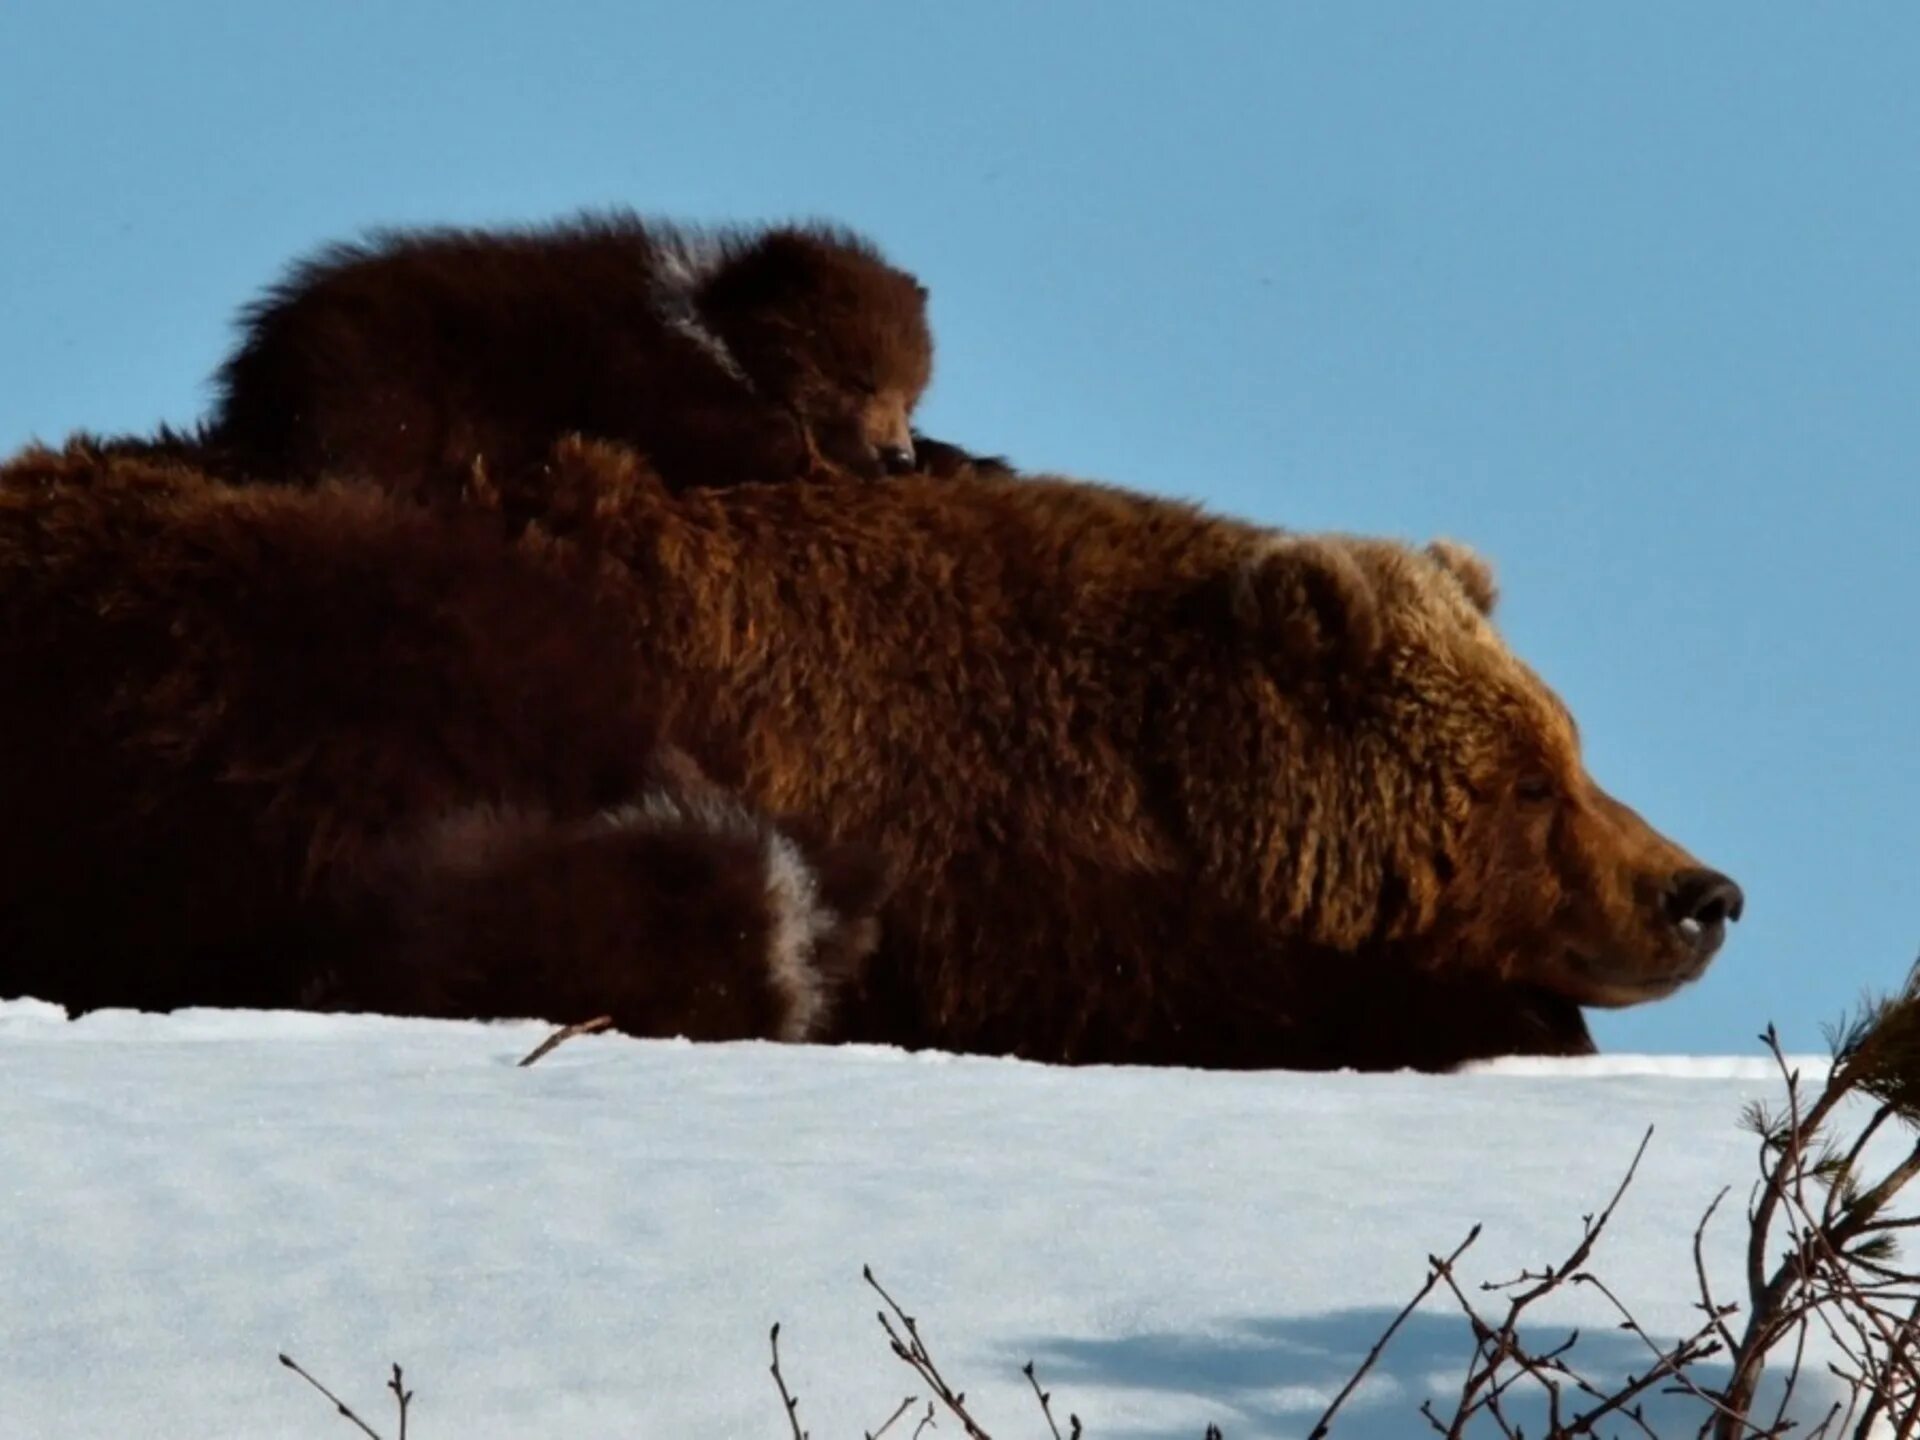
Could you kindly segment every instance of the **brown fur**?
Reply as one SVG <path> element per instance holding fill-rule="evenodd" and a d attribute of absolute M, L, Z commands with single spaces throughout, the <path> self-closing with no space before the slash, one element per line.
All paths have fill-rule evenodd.
<path fill-rule="evenodd" d="M 675 489 L 845 472 L 869 478 L 913 463 L 909 416 L 931 378 L 932 348 L 922 287 L 851 232 L 822 226 L 703 232 L 618 215 L 532 230 L 390 232 L 359 246 L 337 246 L 300 266 L 248 313 L 243 343 L 221 372 L 221 397 L 206 438 L 225 469 L 260 479 L 311 479 L 323 474 L 365 476 L 397 490 L 442 492 L 462 481 L 476 458 L 497 474 L 535 464 L 558 437 L 575 432 L 627 442 L 642 451 Z"/>
<path fill-rule="evenodd" d="M 1738 893 L 1592 783 L 1564 708 L 1491 627 L 1492 572 L 1463 547 L 1281 535 L 1112 489 L 1041 479 L 944 484 L 908 476 L 871 487 L 764 486 L 672 497 L 637 458 L 609 446 L 566 444 L 542 481 L 549 530 L 605 550 L 645 626 L 642 664 L 674 706 L 668 726 L 714 773 L 773 811 L 804 814 L 890 854 L 904 875 L 866 991 L 839 1034 L 1055 1060 L 1251 1065 L 1445 1066 L 1488 1053 L 1590 1049 L 1578 1007 L 1655 999 L 1699 974 L 1739 906 Z M 1704 918 L 1695 933 L 1678 926 L 1680 895 Z"/>
<path fill-rule="evenodd" d="M 914 435 L 914 462 L 912 473 L 943 479 L 960 479 L 981 476 L 1003 479 L 1012 479 L 1019 473 L 1004 457 L 974 454 L 957 445 L 928 437 L 916 431 Z"/>
<path fill-rule="evenodd" d="M 880 879 L 860 856 L 791 840 L 696 777 L 688 762 L 656 748 L 654 707 L 631 662 L 631 636 L 592 604 L 592 588 L 536 536 L 510 547 L 484 513 L 438 519 L 370 488 L 225 488 L 190 469 L 74 449 L 29 452 L 0 470 L 0 995 L 35 994 L 73 1007 L 320 1004 L 421 1014 L 576 1019 L 607 1011 L 628 1031 L 721 1037 L 813 1033 L 827 1010 L 800 1025 L 768 962 L 781 912 L 768 886 L 770 846 L 787 845 L 835 918 L 787 947 L 828 1000 L 871 950 Z"/>
<path fill-rule="evenodd" d="M 581 1018 L 605 1012 L 628 1033 L 720 1040 L 744 1038 L 813 1039 L 825 1032 L 836 998 L 873 952 L 879 932 L 871 913 L 884 896 L 888 877 L 862 853 L 835 846 L 809 852 L 758 815 L 730 801 L 714 806 L 656 788 L 639 805 L 560 825 L 547 816 L 484 808 L 454 813 L 395 840 L 328 936 L 337 942 L 298 999 L 308 1007 L 451 1018 Z M 796 954 L 796 980 L 807 995 L 782 985 L 770 958 L 779 945 L 779 909 L 769 891 L 769 846 L 791 846 L 831 918 Z"/>

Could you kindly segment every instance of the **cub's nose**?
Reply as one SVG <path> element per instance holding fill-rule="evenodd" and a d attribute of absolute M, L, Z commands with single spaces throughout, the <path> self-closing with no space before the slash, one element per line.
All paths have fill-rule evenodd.
<path fill-rule="evenodd" d="M 1691 869 L 1674 875 L 1664 898 L 1667 916 L 1687 941 L 1704 954 L 1711 954 L 1721 944 L 1727 923 L 1738 921 L 1744 909 L 1744 895 L 1738 884 L 1726 875 L 1708 869 Z"/>
<path fill-rule="evenodd" d="M 899 474 L 911 471 L 914 467 L 916 458 L 914 449 L 910 441 L 897 444 L 883 444 L 877 448 L 877 457 L 884 471 L 890 474 Z"/>

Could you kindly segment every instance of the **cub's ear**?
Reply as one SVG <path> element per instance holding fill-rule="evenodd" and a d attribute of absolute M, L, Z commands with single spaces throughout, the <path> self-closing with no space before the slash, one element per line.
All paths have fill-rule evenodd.
<path fill-rule="evenodd" d="M 1363 668 L 1371 662 L 1382 644 L 1380 605 L 1373 585 L 1348 544 L 1337 538 L 1285 535 L 1273 537 L 1247 558 L 1232 577 L 1230 595 L 1233 620 L 1274 662 L 1340 669 Z"/>
<path fill-rule="evenodd" d="M 1467 545 L 1447 539 L 1436 539 L 1426 547 L 1426 554 L 1458 582 L 1472 605 L 1484 616 L 1491 616 L 1498 599 L 1498 586 L 1491 564 Z"/>
<path fill-rule="evenodd" d="M 766 232 L 718 266 L 700 288 L 699 307 L 710 313 L 736 314 L 777 309 L 819 286 L 826 247 L 820 239 L 794 229 L 776 229 Z"/>
<path fill-rule="evenodd" d="M 814 872 L 820 898 L 845 921 L 875 916 L 893 894 L 898 878 L 890 862 L 879 851 L 863 845 L 835 843 L 821 847 L 814 857 Z"/>

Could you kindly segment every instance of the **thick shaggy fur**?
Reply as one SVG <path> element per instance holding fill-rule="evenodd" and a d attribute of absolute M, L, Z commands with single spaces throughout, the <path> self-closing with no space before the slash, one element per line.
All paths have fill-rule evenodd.
<path fill-rule="evenodd" d="M 536 536 L 510 547 L 487 514 L 436 518 L 370 488 L 228 488 L 188 469 L 74 449 L 30 452 L 0 470 L 0 996 L 31 994 L 71 1006 L 319 1005 L 413 1014 L 577 1020 L 604 1011 L 633 1033 L 808 1038 L 825 1032 L 837 991 L 871 951 L 881 878 L 863 855 L 795 838 L 707 785 L 685 760 L 657 748 L 654 705 L 631 660 L 631 635 L 592 603 L 592 588 Z"/>
<path fill-rule="evenodd" d="M 718 486 L 845 472 L 868 478 L 913 464 L 910 414 L 929 381 L 933 354 L 922 287 L 854 233 L 817 225 L 749 231 L 697 231 L 616 214 L 536 230 L 387 232 L 362 245 L 335 246 L 298 267 L 247 315 L 243 343 L 224 368 L 208 446 L 232 472 L 270 480 L 359 475 L 405 491 L 459 486 L 477 458 L 494 474 L 536 463 L 556 439 L 571 432 L 623 441 L 646 453 L 671 487 Z"/>
<path fill-rule="evenodd" d="M 1589 1050 L 1579 1006 L 1627 1004 L 1663 996 L 1701 973 L 1739 907 L 1738 891 L 1598 788 L 1583 769 L 1571 718 L 1491 626 L 1492 573 L 1463 547 L 1273 533 L 1116 490 L 1041 478 L 948 484 L 908 477 L 869 487 L 763 486 L 674 496 L 629 452 L 577 442 L 563 446 L 541 482 L 547 529 L 602 553 L 644 625 L 641 665 L 671 704 L 670 733 L 753 802 L 874 844 L 903 872 L 874 968 L 836 1035 L 1070 1061 L 1440 1068 L 1485 1054 Z"/>
<path fill-rule="evenodd" d="M 628 1033 L 712 1040 L 759 1038 L 805 1041 L 827 1034 L 839 993 L 873 952 L 879 930 L 871 912 L 885 893 L 885 873 L 868 855 L 841 847 L 810 847 L 739 804 L 657 784 L 626 805 L 574 822 L 487 807 L 456 812 L 399 838 L 345 908 L 329 962 L 317 968 L 298 1000 L 307 1007 L 453 1018 L 578 1018 L 605 1013 Z"/>

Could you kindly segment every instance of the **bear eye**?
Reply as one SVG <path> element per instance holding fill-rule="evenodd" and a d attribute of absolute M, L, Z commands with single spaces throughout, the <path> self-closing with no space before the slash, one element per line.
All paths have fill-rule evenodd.
<path fill-rule="evenodd" d="M 1514 795 L 1520 802 L 1531 805 L 1544 803 L 1554 798 L 1555 788 L 1550 777 L 1540 773 L 1523 775 L 1514 785 Z"/>

